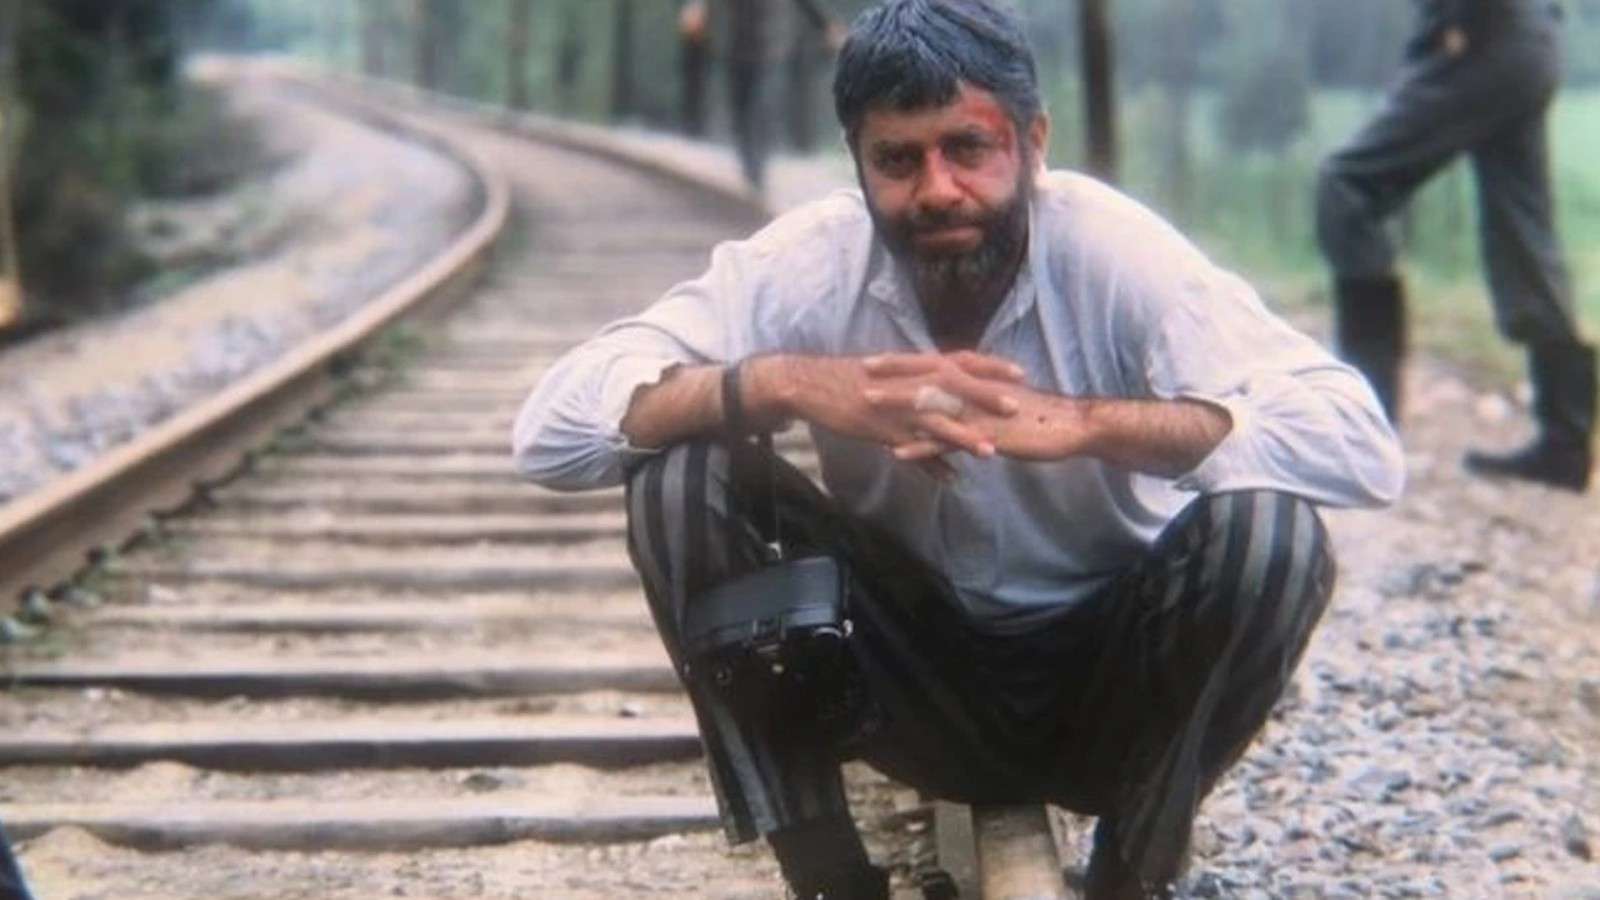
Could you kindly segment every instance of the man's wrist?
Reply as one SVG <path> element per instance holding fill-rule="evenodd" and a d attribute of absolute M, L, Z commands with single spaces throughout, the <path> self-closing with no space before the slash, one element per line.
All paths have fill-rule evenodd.
<path fill-rule="evenodd" d="M 1041 412 L 1046 421 L 1045 430 L 1048 436 L 1053 458 L 1062 459 L 1095 454 L 1103 435 L 1104 417 L 1093 414 L 1101 405 L 1096 399 L 1045 394 L 1038 394 Z"/>
<path fill-rule="evenodd" d="M 764 355 L 746 359 L 741 366 L 741 397 L 744 414 L 748 421 L 755 423 L 772 423 L 794 418 L 796 409 L 797 382 L 793 370 L 796 357 L 782 355 Z"/>

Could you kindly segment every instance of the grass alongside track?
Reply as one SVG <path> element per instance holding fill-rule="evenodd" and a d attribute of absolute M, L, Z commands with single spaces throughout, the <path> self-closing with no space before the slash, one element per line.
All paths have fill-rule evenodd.
<path fill-rule="evenodd" d="M 1376 94 L 1325 92 L 1314 98 L 1308 130 L 1280 154 L 1237 154 L 1220 141 L 1215 95 L 1196 94 L 1190 120 L 1192 177 L 1183 209 L 1175 209 L 1164 147 L 1171 129 L 1170 107 L 1157 91 L 1149 90 L 1122 97 L 1122 184 L 1126 190 L 1179 222 L 1219 262 L 1244 274 L 1280 309 L 1310 309 L 1327 304 L 1327 273 L 1314 239 L 1314 184 L 1321 158 L 1353 133 L 1382 99 Z M 1413 309 L 1412 327 L 1416 345 L 1457 363 L 1486 385 L 1508 386 L 1523 375 L 1522 355 L 1495 334 L 1479 261 L 1475 188 L 1468 164 L 1459 161 L 1428 184 L 1396 227 L 1404 247 L 1403 263 Z M 1600 144 L 1600 88 L 1563 91 L 1552 110 L 1549 127 L 1559 229 L 1575 284 L 1575 301 L 1589 336 L 1600 335 L 1600 167 L 1592 166 L 1593 148 Z M 1075 98 L 1057 98 L 1053 105 L 1057 124 L 1052 157 L 1057 164 L 1073 165 L 1081 154 Z"/>

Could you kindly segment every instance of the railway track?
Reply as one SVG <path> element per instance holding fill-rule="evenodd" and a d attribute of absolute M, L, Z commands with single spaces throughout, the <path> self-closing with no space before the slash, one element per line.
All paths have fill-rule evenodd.
<path fill-rule="evenodd" d="M 263 444 L 259 426 L 227 439 L 232 454 L 254 441 L 248 465 L 195 495 L 97 568 L 72 596 L 99 603 L 57 602 L 58 623 L 44 643 L 10 650 L 0 749 L 0 819 L 15 839 L 62 844 L 36 876 L 44 896 L 191 897 L 781 897 L 774 866 L 761 849 L 727 849 L 720 835 L 689 708 L 661 651 L 621 541 L 624 525 L 618 491 L 564 496 L 517 482 L 506 452 L 515 407 L 552 358 L 595 326 L 646 302 L 675 280 L 698 273 L 713 242 L 747 232 L 761 218 L 755 209 L 634 167 L 456 120 L 450 137 L 505 175 L 512 215 L 481 278 L 449 313 L 409 329 L 404 367 L 359 367 L 341 378 L 368 388 L 317 410 Z M 853 805 L 877 857 L 893 864 L 904 893 L 944 842 L 944 863 L 972 884 L 970 824 L 862 767 L 850 767 Z M 800 465 L 815 464 L 802 440 L 785 447 Z"/>

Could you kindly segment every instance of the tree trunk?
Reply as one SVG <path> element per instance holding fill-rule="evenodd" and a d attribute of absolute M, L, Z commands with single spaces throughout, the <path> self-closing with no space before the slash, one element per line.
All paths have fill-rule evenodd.
<path fill-rule="evenodd" d="M 361 66 L 363 74 L 372 77 L 381 77 L 388 73 L 385 56 L 384 7 L 390 0 L 359 0 L 358 12 L 360 19 Z"/>
<path fill-rule="evenodd" d="M 345 26 L 343 3 L 325 2 L 322 8 L 322 16 L 319 24 L 322 35 L 321 40 L 328 65 L 332 68 L 340 68 L 343 62 L 343 30 Z"/>
<path fill-rule="evenodd" d="M 612 54 L 612 118 L 619 120 L 630 118 L 635 113 L 635 81 L 634 53 L 635 7 L 634 0 L 616 0 L 615 9 Z"/>
<path fill-rule="evenodd" d="M 438 81 L 438 71 L 436 45 L 436 24 L 431 0 L 413 0 L 412 7 L 413 47 L 413 71 L 416 85 L 428 90 L 436 90 Z"/>
<path fill-rule="evenodd" d="M 24 311 L 18 253 L 12 207 L 12 167 L 18 119 L 13 95 L 16 33 L 20 25 L 20 0 L 0 0 L 0 335 L 20 326 Z"/>
<path fill-rule="evenodd" d="M 1163 156 L 1163 194 L 1170 213 L 1180 221 L 1185 219 L 1192 206 L 1192 157 L 1190 147 L 1190 125 L 1193 89 L 1198 72 L 1198 59 L 1194 0 L 1169 0 L 1170 5 L 1163 23 L 1163 58 L 1160 69 L 1166 106 L 1166 139 Z"/>
<path fill-rule="evenodd" d="M 554 66 L 553 79 L 557 89 L 558 107 L 563 114 L 571 115 L 575 113 L 578 103 L 578 84 L 582 67 L 584 49 L 579 31 L 580 23 L 577 14 L 569 7 L 563 21 L 559 43 L 553 62 Z"/>
<path fill-rule="evenodd" d="M 786 95 L 789 140 L 793 149 L 802 154 L 815 151 L 818 141 L 816 122 L 816 85 L 817 55 L 820 51 L 817 40 L 810 31 L 802 31 L 797 37 L 787 67 L 788 85 Z"/>
<path fill-rule="evenodd" d="M 1115 129 L 1115 93 L 1112 36 L 1106 0 L 1080 0 L 1080 28 L 1087 128 L 1088 167 L 1091 173 L 1109 182 L 1115 182 L 1117 171 L 1117 149 Z"/>
<path fill-rule="evenodd" d="M 506 99 L 509 107 L 519 111 L 530 107 L 530 96 L 527 67 L 530 48 L 530 31 L 532 22 L 533 0 L 510 0 L 509 15 L 506 40 Z"/>

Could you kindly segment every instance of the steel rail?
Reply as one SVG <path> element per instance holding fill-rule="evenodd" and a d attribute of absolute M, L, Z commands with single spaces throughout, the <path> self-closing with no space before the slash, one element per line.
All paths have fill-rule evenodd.
<path fill-rule="evenodd" d="M 501 173 L 445 130 L 419 121 L 406 121 L 367 100 L 364 114 L 445 151 L 470 170 L 482 197 L 477 217 L 439 254 L 334 327 L 301 344 L 268 365 L 118 447 L 92 463 L 0 508 L 0 610 L 29 589 L 52 589 L 82 570 L 94 550 L 116 544 L 140 529 L 151 512 L 175 507 L 194 494 L 195 487 L 238 467 L 248 450 L 330 397 L 342 364 L 350 355 L 400 319 L 438 312 L 465 294 L 464 288 L 481 272 L 508 219 L 509 189 Z M 319 88 L 315 80 L 281 68 L 274 77 L 295 79 L 313 91 Z"/>

